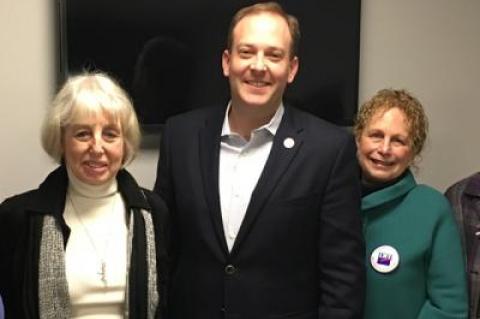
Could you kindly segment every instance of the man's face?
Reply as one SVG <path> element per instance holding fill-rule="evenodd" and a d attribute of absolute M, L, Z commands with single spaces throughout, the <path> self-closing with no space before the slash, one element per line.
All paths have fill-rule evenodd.
<path fill-rule="evenodd" d="M 247 16 L 240 20 L 233 30 L 233 42 L 230 50 L 225 50 L 222 57 L 223 74 L 229 78 L 232 106 L 245 108 L 248 110 L 261 108 L 274 111 L 280 103 L 287 84 L 293 81 L 298 69 L 298 57 L 290 58 L 291 36 L 286 21 L 278 15 L 269 13 L 262 13 Z"/>

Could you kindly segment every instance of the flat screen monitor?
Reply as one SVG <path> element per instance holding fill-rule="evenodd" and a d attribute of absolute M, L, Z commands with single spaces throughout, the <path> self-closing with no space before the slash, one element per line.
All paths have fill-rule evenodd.
<path fill-rule="evenodd" d="M 60 0 L 61 78 L 87 70 L 102 70 L 114 76 L 131 96 L 143 128 L 153 128 L 161 126 L 169 116 L 193 109 L 211 105 L 227 104 L 229 99 L 228 81 L 223 76 L 221 66 L 221 55 L 226 46 L 227 31 L 231 17 L 239 8 L 259 1 L 191 0 L 162 1 L 158 0 Z M 300 22 L 301 36 L 299 53 L 300 67 L 295 81 L 286 89 L 285 102 L 303 109 L 329 121 L 344 126 L 352 125 L 357 109 L 360 20 L 360 0 L 286 0 L 278 2 L 290 13 L 296 16 Z"/>

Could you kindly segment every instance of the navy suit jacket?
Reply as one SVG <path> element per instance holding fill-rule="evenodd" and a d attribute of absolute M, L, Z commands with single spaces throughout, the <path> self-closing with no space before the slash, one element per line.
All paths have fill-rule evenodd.
<path fill-rule="evenodd" d="M 364 247 L 361 228 L 359 177 L 355 143 L 351 134 L 311 115 L 287 106 L 280 126 L 275 136 L 270 154 L 254 191 L 232 250 L 228 251 L 222 224 L 218 185 L 220 138 L 225 108 L 210 108 L 197 110 L 171 118 L 166 124 L 162 138 L 155 191 L 164 197 L 173 214 L 174 261 L 168 302 L 171 319 L 207 319 L 232 318 L 245 319 L 286 318 L 307 319 L 330 318 L 346 319 L 362 317 L 364 297 Z M 284 147 L 285 138 L 292 138 L 295 142 L 292 148 Z"/>

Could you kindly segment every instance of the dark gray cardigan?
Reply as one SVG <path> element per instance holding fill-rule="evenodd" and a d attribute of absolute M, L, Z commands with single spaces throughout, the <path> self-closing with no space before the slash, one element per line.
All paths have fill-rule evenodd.
<path fill-rule="evenodd" d="M 469 318 L 477 319 L 480 315 L 480 229 L 480 173 L 477 173 L 456 183 L 448 188 L 445 194 L 451 203 L 454 209 L 455 217 L 461 233 L 462 240 L 467 257 L 467 270 L 469 290 Z"/>

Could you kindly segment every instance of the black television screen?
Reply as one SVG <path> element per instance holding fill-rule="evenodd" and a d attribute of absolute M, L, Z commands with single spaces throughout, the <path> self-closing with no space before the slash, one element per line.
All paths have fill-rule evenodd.
<path fill-rule="evenodd" d="M 61 77 L 86 70 L 100 69 L 116 77 L 132 97 L 141 123 L 145 127 L 163 124 L 168 116 L 207 105 L 226 104 L 229 98 L 228 82 L 223 76 L 221 68 L 221 55 L 226 45 L 227 30 L 231 17 L 239 8 L 259 1 L 190 0 L 162 1 L 158 0 L 61 0 Z M 299 52 L 300 68 L 295 81 L 288 87 L 285 98 L 287 102 L 337 124 L 347 126 L 352 124 L 357 108 L 360 19 L 360 0 L 287 0 L 278 2 L 289 12 L 299 19 L 302 35 Z"/>

